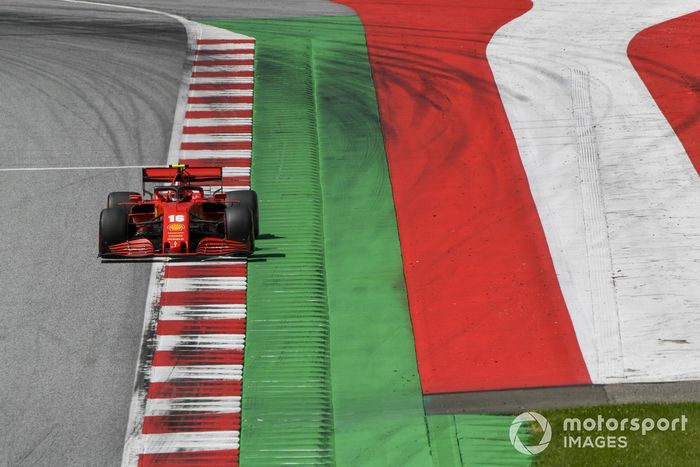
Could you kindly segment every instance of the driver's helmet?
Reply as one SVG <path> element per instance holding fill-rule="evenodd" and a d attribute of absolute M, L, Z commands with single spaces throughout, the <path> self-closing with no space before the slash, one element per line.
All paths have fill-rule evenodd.
<path fill-rule="evenodd" d="M 179 197 L 179 201 L 183 202 L 187 202 L 191 200 L 193 195 L 193 190 L 180 190 Z"/>
<path fill-rule="evenodd" d="M 165 202 L 173 202 L 177 201 L 177 194 L 175 190 L 169 190 L 165 189 L 167 190 L 160 190 L 157 192 L 157 196 L 160 201 Z"/>

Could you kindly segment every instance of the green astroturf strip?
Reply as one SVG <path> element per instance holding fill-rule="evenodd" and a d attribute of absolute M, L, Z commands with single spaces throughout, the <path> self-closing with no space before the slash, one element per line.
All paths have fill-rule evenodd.
<path fill-rule="evenodd" d="M 435 466 L 452 467 L 463 466 L 462 457 L 457 439 L 457 430 L 455 424 L 454 416 L 450 415 L 441 415 L 427 417 L 433 463 Z"/>
<path fill-rule="evenodd" d="M 361 23 L 354 17 L 271 20 L 214 21 L 208 23 L 257 38 L 252 183 L 261 198 L 261 233 L 271 235 L 258 241 L 259 254 L 266 262 L 251 262 L 249 270 L 247 346 L 245 356 L 241 465 L 278 465 L 294 459 L 302 463 L 336 463 L 341 466 L 428 466 L 432 464 L 417 370 L 392 198 L 375 96 Z"/>
<path fill-rule="evenodd" d="M 428 422 L 434 465 L 442 467 L 460 466 L 501 466 L 526 467 L 532 465 L 532 458 L 517 452 L 510 443 L 509 430 L 514 417 L 510 416 L 466 415 L 435 415 L 428 417 Z M 525 442 L 528 433 L 522 433 L 521 437 Z"/>
<path fill-rule="evenodd" d="M 245 466 L 302 465 L 333 465 L 333 428 L 330 372 L 329 326 L 324 264 L 322 207 L 312 62 L 312 44 L 306 37 L 278 36 L 270 32 L 278 28 L 274 22 L 217 22 L 212 24 L 257 37 L 252 186 L 259 192 L 261 237 L 257 243 L 256 259 L 250 259 L 248 275 L 248 311 L 245 355 L 240 462 Z"/>

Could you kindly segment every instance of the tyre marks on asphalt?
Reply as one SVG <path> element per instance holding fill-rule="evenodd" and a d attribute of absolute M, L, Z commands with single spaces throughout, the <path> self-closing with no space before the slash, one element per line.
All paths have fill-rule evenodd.
<path fill-rule="evenodd" d="M 576 157 L 580 182 L 580 194 L 588 270 L 589 274 L 593 333 L 601 338 L 597 340 L 596 367 L 588 367 L 593 380 L 598 377 L 597 369 L 608 375 L 621 375 L 624 367 L 617 302 L 614 290 L 613 273 L 603 190 L 600 172 L 599 146 L 597 140 L 591 98 L 590 73 L 585 69 L 572 68 L 570 72 L 571 92 L 571 106 L 576 138 Z M 588 349 L 584 343 L 584 352 Z M 579 339 L 582 334 L 579 330 Z"/>
<path fill-rule="evenodd" d="M 243 259 L 201 262 L 169 263 L 154 268 L 147 309 L 144 337 L 123 460 L 124 466 L 189 465 L 238 465 L 241 417 L 240 412 L 246 321 L 247 264 Z M 208 26 L 198 26 L 188 90 L 183 102 L 186 106 L 180 139 L 175 155 L 181 164 L 223 167 L 224 191 L 250 188 L 254 39 Z"/>

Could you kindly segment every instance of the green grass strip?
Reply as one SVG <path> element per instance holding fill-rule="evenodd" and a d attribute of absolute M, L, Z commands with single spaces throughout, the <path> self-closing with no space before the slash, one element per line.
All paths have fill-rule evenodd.
<path fill-rule="evenodd" d="M 536 462 L 537 466 L 627 466 L 697 466 L 700 458 L 700 403 L 653 404 L 628 404 L 538 411 L 547 418 L 553 429 L 552 441 L 548 448 L 539 455 Z M 654 429 L 643 434 L 641 430 L 636 431 L 615 429 L 611 431 L 604 426 L 599 432 L 596 426 L 594 431 L 564 432 L 564 419 L 576 417 L 582 421 L 589 417 L 596 421 L 600 414 L 604 419 L 616 419 L 619 425 L 627 417 L 626 428 L 631 426 L 631 419 L 637 418 L 641 421 L 647 417 L 656 421 L 663 418 L 669 421 L 683 416 L 687 417 L 686 430 L 680 431 L 680 423 L 676 423 L 676 431 Z M 585 438 L 590 437 L 589 446 L 579 447 L 568 440 L 565 447 L 565 438 L 570 435 L 575 437 L 582 436 L 581 445 L 586 442 Z M 616 438 L 612 442 L 618 447 L 610 447 L 608 437 Z M 624 437 L 626 447 L 620 447 L 620 437 Z"/>
<path fill-rule="evenodd" d="M 261 198 L 261 231 L 275 236 L 257 242 L 265 262 L 249 264 L 249 310 L 244 387 L 241 465 L 277 465 L 292 461 L 311 464 L 336 462 L 339 466 L 428 466 L 432 464 L 418 377 L 392 197 L 375 96 L 362 25 L 356 17 L 269 20 L 212 21 L 208 23 L 257 38 L 254 125 L 253 185 Z"/>

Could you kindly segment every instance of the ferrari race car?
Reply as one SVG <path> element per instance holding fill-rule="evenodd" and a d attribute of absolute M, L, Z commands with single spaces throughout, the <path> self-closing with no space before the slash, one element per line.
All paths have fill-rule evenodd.
<path fill-rule="evenodd" d="M 222 169 L 217 167 L 189 167 L 185 165 L 172 165 L 168 167 L 143 168 L 143 194 L 132 192 L 113 192 L 108 195 L 107 208 L 101 211 L 99 229 L 99 256 L 105 258 L 134 257 L 212 255 L 248 256 L 253 253 L 255 238 L 258 234 L 258 205 L 256 191 L 246 190 L 223 192 Z"/>

